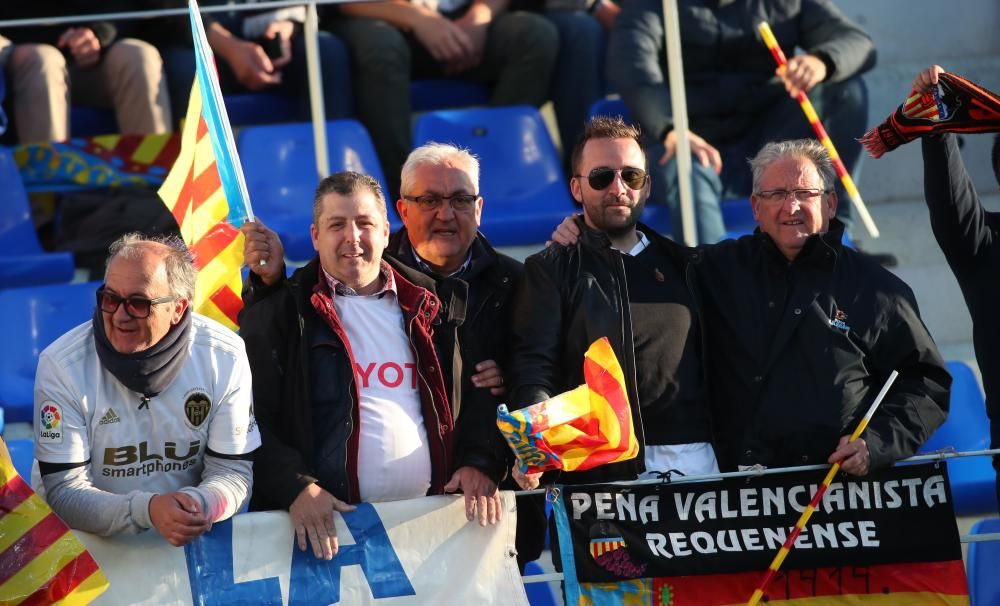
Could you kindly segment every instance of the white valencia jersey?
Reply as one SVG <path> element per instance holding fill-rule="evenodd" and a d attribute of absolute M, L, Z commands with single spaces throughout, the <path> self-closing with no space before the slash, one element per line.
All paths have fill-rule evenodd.
<path fill-rule="evenodd" d="M 253 414 L 251 375 L 243 341 L 237 334 L 207 317 L 192 313 L 188 359 L 168 388 L 148 401 L 139 393 L 129 390 L 102 366 L 95 347 L 93 327 L 89 321 L 69 331 L 44 350 L 39 359 L 34 391 L 35 456 L 40 462 L 63 464 L 89 462 L 95 488 L 124 495 L 134 490 L 165 493 L 200 484 L 206 448 L 223 455 L 243 455 L 254 451 L 261 443 Z"/>

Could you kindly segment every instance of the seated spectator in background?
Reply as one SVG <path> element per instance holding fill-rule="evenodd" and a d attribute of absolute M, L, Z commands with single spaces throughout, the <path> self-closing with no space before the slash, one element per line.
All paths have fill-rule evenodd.
<path fill-rule="evenodd" d="M 574 244 L 553 246 L 526 259 L 524 278 L 516 294 L 513 327 L 514 350 L 511 371 L 515 386 L 509 400 L 516 406 L 531 405 L 583 384 L 583 359 L 590 344 L 607 336 L 624 371 L 635 431 L 641 442 L 638 458 L 581 472 L 561 473 L 560 483 L 587 483 L 635 479 L 642 474 L 674 470 L 691 475 L 717 472 L 701 356 L 701 321 L 685 278 L 694 251 L 656 234 L 638 221 L 651 188 L 638 129 L 624 123 L 620 117 L 595 116 L 572 152 L 574 176 L 569 184 L 574 198 L 583 205 L 583 221 L 574 221 Z"/>
<path fill-rule="evenodd" d="M 387 179 L 390 196 L 398 195 L 400 170 L 412 147 L 410 79 L 449 78 L 487 82 L 491 85 L 490 105 L 528 104 L 540 106 L 548 99 L 551 78 L 558 50 L 558 36 L 553 26 L 538 15 L 506 10 L 507 0 L 391 0 L 341 5 L 324 19 L 324 26 L 342 38 L 350 49 L 357 86 L 357 105 L 359 118 L 371 135 Z"/>
<path fill-rule="evenodd" d="M 1000 285 L 996 282 L 1000 271 L 1000 213 L 986 211 L 964 166 L 955 134 L 941 133 L 922 137 L 925 199 L 930 212 L 930 220 L 934 235 L 957 279 L 973 321 L 973 341 L 986 395 L 986 409 L 990 420 L 991 448 L 1000 448 L 1000 343 L 997 339 L 1000 329 L 997 311 L 1000 306 Z M 938 83 L 938 75 L 945 71 L 936 64 L 917 75 L 913 87 L 919 93 L 929 93 Z M 996 180 L 1000 185 L 1000 134 L 993 141 L 991 162 Z M 993 456 L 994 469 L 1000 470 L 1000 457 Z M 1000 499 L 1000 477 L 997 478 L 997 492 Z"/>
<path fill-rule="evenodd" d="M 559 49 L 553 75 L 550 96 L 553 102 L 560 139 L 568 167 L 571 148 L 579 138 L 588 120 L 590 107 L 605 96 L 606 90 L 604 72 L 607 33 L 621 9 L 615 1 L 608 0 L 515 0 L 515 5 L 541 12 L 558 30 Z"/>
<path fill-rule="evenodd" d="M 722 2 L 679 0 L 678 6 L 693 165 L 692 183 L 699 243 L 715 243 L 726 233 L 719 209 L 719 199 L 750 196 L 752 179 L 743 162 L 766 142 L 815 136 L 794 96 L 800 89 L 808 93 L 848 171 L 856 176 L 862 147 L 855 141 L 867 128 L 868 96 L 860 75 L 875 64 L 875 51 L 871 38 L 827 0 L 733 0 Z M 647 136 L 647 153 L 653 160 L 653 203 L 671 206 L 675 236 L 680 237 L 679 193 L 674 152 L 676 144 L 665 61 L 661 0 L 635 0 L 624 5 L 610 36 L 607 66 L 609 80 L 625 101 L 632 117 Z M 789 70 L 776 73 L 773 58 L 755 31 L 759 21 L 767 20 L 789 59 Z M 849 219 L 849 201 L 842 193 L 841 218 Z M 793 55 L 800 48 L 805 54 Z"/>
<path fill-rule="evenodd" d="M 307 8 L 302 6 L 263 11 L 238 11 L 202 14 L 208 41 L 215 55 L 222 93 L 227 94 L 262 92 L 289 96 L 295 98 L 296 118 L 304 122 L 311 119 L 310 101 L 303 29 Z M 156 45 L 163 55 L 175 117 L 183 117 L 186 113 L 187 103 L 195 75 L 195 62 L 189 18 L 185 17 L 169 19 L 155 19 L 137 23 L 138 35 Z M 353 116 L 353 97 L 347 49 L 340 40 L 326 32 L 320 31 L 318 38 L 318 51 L 323 89 L 325 118 L 330 120 Z M 131 0 L 136 10 L 186 7 L 184 0 Z M 221 0 L 202 0 L 201 6 L 234 3 Z M 242 0 L 236 4 L 253 4 L 248 0 Z M 265 122 L 278 119 L 263 117 Z"/>
<path fill-rule="evenodd" d="M 191 310 L 196 273 L 190 253 L 178 238 L 155 240 L 130 233 L 112 244 L 104 283 L 98 291 L 93 321 L 76 327 L 44 350 L 39 359 L 35 388 L 35 452 L 47 503 L 70 527 L 101 535 L 131 534 L 154 528 L 173 546 L 185 545 L 211 528 L 212 523 L 229 518 L 242 508 L 251 493 L 252 452 L 260 445 L 249 388 L 250 370 L 243 343 L 234 332 Z"/>
<path fill-rule="evenodd" d="M 13 107 L 13 119 L 19 141 L 23 143 L 67 140 L 71 134 L 70 105 L 114 108 L 120 132 L 141 134 L 170 132 L 172 122 L 170 104 L 160 56 L 156 49 L 146 42 L 121 36 L 117 24 L 104 21 L 66 26 L 11 27 L 0 33 L 0 65 L 4 70 Z M 92 3 L 75 0 L 57 0 L 45 2 L 0 2 L 0 20 L 84 15 L 126 9 L 126 4 L 119 2 Z M 5 52 L 3 48 L 12 44 L 13 48 Z"/>
<path fill-rule="evenodd" d="M 842 470 L 860 476 L 914 454 L 947 416 L 951 379 L 932 339 L 922 323 L 911 288 L 874 261 L 842 245 L 843 225 L 836 218 L 835 170 L 825 148 L 814 139 L 767 143 L 751 162 L 754 192 L 750 200 L 760 228 L 752 235 L 700 248 L 688 281 L 696 293 L 705 334 L 706 359 L 716 452 L 722 470 L 759 465 L 777 467 L 843 460 Z M 901 373 L 862 438 L 848 444 L 848 438 L 893 370 Z M 583 238 L 572 219 L 566 219 L 552 236 L 557 243 L 567 244 Z M 526 263 L 526 283 L 530 283 L 532 264 Z"/>
<path fill-rule="evenodd" d="M 486 421 L 449 402 L 449 384 L 462 374 L 460 357 L 455 356 L 457 324 L 461 322 L 461 309 L 445 308 L 434 294 L 435 280 L 384 255 L 390 231 L 382 189 L 372 177 L 345 171 L 322 180 L 316 191 L 311 235 L 318 257 L 283 281 L 269 268 L 280 253 L 280 243 L 265 252 L 250 245 L 258 241 L 249 237 L 245 255 L 253 273 L 246 287 L 240 323 L 254 372 L 254 393 L 264 441 L 256 470 L 252 509 L 288 509 L 297 533 L 300 550 L 307 548 L 306 536 L 316 557 L 330 559 L 338 550 L 332 512 L 353 510 L 351 503 L 389 501 L 457 491 L 465 492 L 467 518 L 493 524 L 502 514 L 494 475 L 501 464 L 481 449 L 497 431 L 493 414 Z"/>
<path fill-rule="evenodd" d="M 753 176 L 752 207 L 760 228 L 752 235 L 706 247 L 695 273 L 703 304 L 715 426 L 721 447 L 717 451 L 722 467 L 762 465 L 771 467 L 843 461 L 843 471 L 861 476 L 914 454 L 947 416 L 951 379 L 933 340 L 921 320 L 913 293 L 905 283 L 874 261 L 841 244 L 843 225 L 835 217 L 838 200 L 834 187 L 836 172 L 824 147 L 813 139 L 766 144 L 750 163 Z M 893 369 L 900 374 L 861 438 L 849 444 L 847 440 Z"/>

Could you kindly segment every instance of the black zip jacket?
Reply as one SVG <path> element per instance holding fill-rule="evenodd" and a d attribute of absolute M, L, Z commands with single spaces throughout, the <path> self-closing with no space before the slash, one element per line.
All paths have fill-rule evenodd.
<path fill-rule="evenodd" d="M 310 301 L 319 278 L 318 259 L 297 270 L 292 277 L 268 288 L 252 277 L 243 291 L 245 306 L 240 315 L 241 335 L 245 339 L 253 373 L 255 412 L 262 436 L 262 445 L 255 459 L 251 510 L 286 509 L 306 485 L 317 482 L 328 492 L 347 502 L 357 502 L 357 395 L 348 344 L 317 314 Z M 439 493 L 456 468 L 471 464 L 488 474 L 497 464 L 479 466 L 471 454 L 476 449 L 464 446 L 482 441 L 485 431 L 472 425 L 467 415 L 454 424 L 455 410 L 450 410 L 445 387 L 450 383 L 449 363 L 453 349 L 456 322 L 450 316 L 437 320 L 439 303 L 432 293 L 434 283 L 430 278 L 386 257 L 397 277 L 400 304 L 406 321 L 406 331 L 415 351 L 421 383 L 421 397 L 432 460 L 432 493 Z M 325 448 L 322 468 L 316 464 L 316 453 Z M 462 448 L 466 454 L 462 459 L 454 455 Z"/>
<path fill-rule="evenodd" d="M 990 419 L 992 448 L 1000 447 L 1000 313 L 1000 213 L 985 211 L 967 173 L 954 134 L 928 135 L 922 139 L 924 170 L 924 191 L 934 235 L 956 277 L 973 320 L 973 342 L 985 389 L 987 413 Z M 1000 469 L 1000 457 L 994 457 L 994 465 Z"/>
<path fill-rule="evenodd" d="M 725 470 L 740 465 L 762 464 L 773 467 L 826 462 L 842 435 L 851 434 L 893 369 L 901 373 L 862 437 L 866 440 L 874 470 L 914 454 L 946 417 L 951 379 L 932 339 L 921 320 L 913 293 L 906 284 L 876 263 L 840 245 L 843 226 L 834 220 L 828 233 L 811 236 L 795 260 L 789 264 L 768 235 L 760 232 L 706 248 L 696 271 L 707 331 L 707 356 L 720 467 Z"/>
<path fill-rule="evenodd" d="M 469 267 L 458 277 L 444 277 L 434 273 L 425 273 L 435 281 L 436 292 L 442 301 L 443 310 L 463 317 L 459 327 L 456 355 L 460 357 L 461 364 L 449 394 L 453 402 L 460 402 L 463 414 L 478 418 L 473 424 L 492 427 L 492 432 L 484 432 L 484 439 L 476 444 L 462 443 L 467 448 L 475 445 L 477 465 L 496 481 L 502 478 L 513 461 L 513 454 L 496 425 L 496 408 L 504 399 L 493 396 L 489 389 L 474 386 L 471 380 L 477 363 L 490 359 L 495 360 L 505 374 L 510 361 L 510 334 L 512 302 L 515 288 L 523 274 L 523 264 L 496 251 L 480 232 L 472 243 Z M 398 261 L 418 271 L 424 271 L 416 262 L 406 228 L 392 234 L 386 253 Z M 497 465 L 488 471 L 484 469 L 489 462 Z M 458 452 L 460 458 L 467 453 Z"/>
<path fill-rule="evenodd" d="M 576 245 L 567 247 L 554 245 L 528 258 L 525 263 L 525 276 L 515 295 L 515 314 L 513 325 L 514 352 L 511 373 L 516 387 L 510 395 L 511 402 L 518 407 L 529 405 L 584 384 L 583 367 L 584 354 L 593 342 L 602 337 L 608 338 L 624 372 L 635 432 L 640 448 L 638 456 L 632 460 L 607 464 L 591 470 L 562 475 L 559 481 L 566 483 L 589 483 L 633 479 L 644 470 L 644 429 L 637 390 L 635 354 L 629 306 L 629 294 L 621 253 L 613 249 L 606 234 L 590 229 L 577 217 L 581 235 Z M 656 242 L 673 260 L 679 275 L 688 276 L 689 261 L 696 259 L 699 253 L 660 236 L 641 224 L 638 228 L 652 241 Z"/>

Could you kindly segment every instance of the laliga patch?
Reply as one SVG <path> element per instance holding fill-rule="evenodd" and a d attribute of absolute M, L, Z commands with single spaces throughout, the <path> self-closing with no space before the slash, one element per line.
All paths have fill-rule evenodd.
<path fill-rule="evenodd" d="M 184 408 L 183 408 L 185 416 L 192 426 L 199 427 L 208 417 L 211 406 L 211 403 L 208 395 L 201 391 L 196 390 L 189 392 L 185 399 Z"/>
<path fill-rule="evenodd" d="M 38 424 L 38 439 L 39 443 L 60 444 L 63 442 L 63 417 L 60 405 L 52 401 L 47 401 L 42 404 L 39 415 Z"/>

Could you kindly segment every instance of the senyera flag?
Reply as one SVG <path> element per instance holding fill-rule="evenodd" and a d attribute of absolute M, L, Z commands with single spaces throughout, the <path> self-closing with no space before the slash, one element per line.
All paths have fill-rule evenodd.
<path fill-rule="evenodd" d="M 89 603 L 108 588 L 108 582 L 95 561 L 71 531 L 17 473 L 5 445 L 0 439 L 0 604 L 9 605 L 59 604 L 66 605 L 83 605 Z"/>
<path fill-rule="evenodd" d="M 557 469 L 569 471 L 590 469 L 604 464 L 632 459 L 639 453 L 622 369 L 606 337 L 592 343 L 585 355 L 584 366 L 585 384 L 550 399 L 513 412 L 508 412 L 505 406 L 499 407 L 497 424 L 517 456 L 521 470 L 528 473 Z"/>
<path fill-rule="evenodd" d="M 242 306 L 240 269 L 243 261 L 243 237 L 238 228 L 245 221 L 254 220 L 245 182 L 219 86 L 212 53 L 207 41 L 196 0 L 188 0 L 196 60 L 196 78 L 192 90 L 181 140 L 181 152 L 159 191 L 160 196 L 177 221 L 182 236 L 194 255 L 198 271 L 194 309 L 234 329 L 238 328 L 237 316 Z"/>

